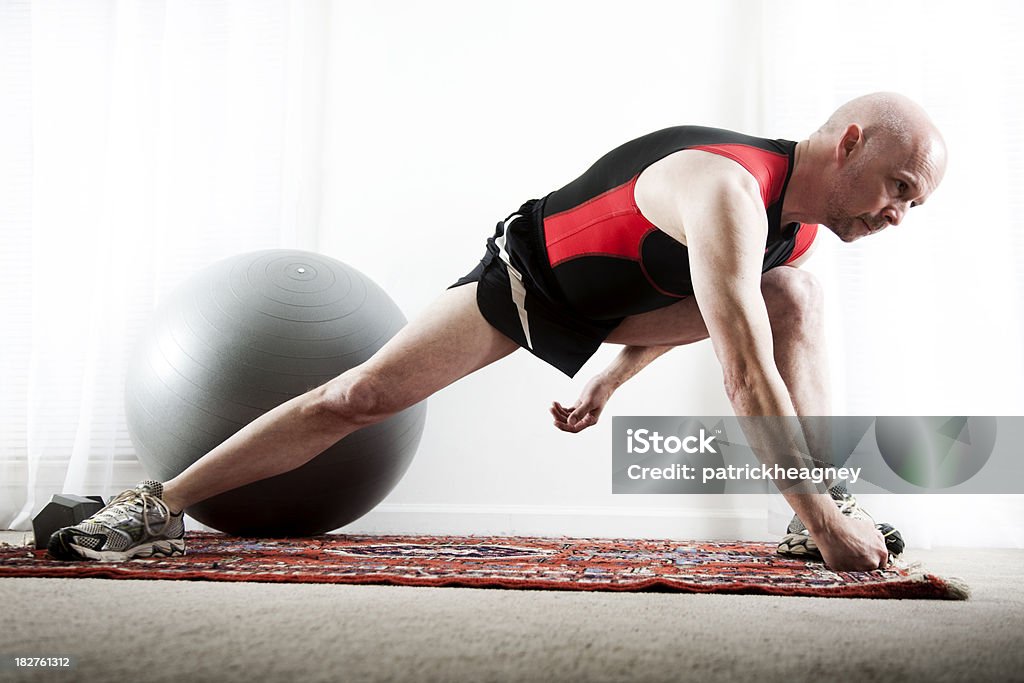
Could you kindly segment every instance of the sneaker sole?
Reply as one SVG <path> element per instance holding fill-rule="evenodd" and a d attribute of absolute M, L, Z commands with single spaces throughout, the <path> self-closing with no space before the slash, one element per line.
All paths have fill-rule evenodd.
<path fill-rule="evenodd" d="M 797 558 L 812 558 L 823 561 L 823 557 L 813 540 L 809 536 L 804 534 L 791 533 L 785 535 L 780 541 L 777 548 L 778 554 Z"/>
<path fill-rule="evenodd" d="M 896 558 L 900 557 L 905 549 L 905 542 L 900 532 L 889 524 L 885 523 L 880 523 L 875 526 L 882 534 L 889 552 L 892 557 Z"/>
<path fill-rule="evenodd" d="M 170 557 L 185 554 L 185 544 L 183 539 L 163 539 L 135 546 L 125 551 L 99 551 L 75 544 L 66 542 L 63 536 L 55 533 L 51 538 L 48 547 L 48 551 L 51 556 L 59 560 L 91 560 L 103 562 L 121 562 L 137 558 L 160 557 Z"/>
<path fill-rule="evenodd" d="M 811 537 L 805 534 L 793 533 L 788 533 L 780 540 L 777 549 L 779 555 L 801 558 L 811 557 L 823 560 L 822 555 Z M 875 525 L 882 535 L 891 558 L 899 558 L 905 549 L 905 543 L 899 531 L 887 523 L 880 523 Z"/>

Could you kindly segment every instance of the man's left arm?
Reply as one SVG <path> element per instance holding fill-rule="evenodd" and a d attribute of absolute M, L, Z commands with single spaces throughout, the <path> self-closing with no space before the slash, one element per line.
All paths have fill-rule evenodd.
<path fill-rule="evenodd" d="M 660 356 L 676 347 L 669 346 L 626 346 L 607 367 L 588 382 L 576 403 L 569 407 L 553 402 L 550 411 L 554 419 L 554 426 L 562 431 L 577 433 L 597 423 L 604 408 L 613 393 L 623 384 Z"/>

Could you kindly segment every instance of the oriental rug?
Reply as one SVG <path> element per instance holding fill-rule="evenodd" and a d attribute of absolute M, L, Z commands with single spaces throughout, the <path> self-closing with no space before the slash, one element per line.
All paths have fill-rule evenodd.
<path fill-rule="evenodd" d="M 0 577 L 36 577 L 369 584 L 519 589 L 763 594 L 800 596 L 876 598 L 966 599 L 970 591 L 961 580 L 928 574 L 918 566 L 896 563 L 888 569 L 863 572 L 835 572 L 819 562 L 777 556 L 774 542 L 688 542 L 672 540 L 466 536 L 413 536 L 325 535 L 311 538 L 283 539 L 236 538 L 213 533 L 191 532 L 186 537 L 188 555 L 171 558 L 146 558 L 117 563 L 61 562 L 46 558 L 45 551 L 0 544 Z"/>

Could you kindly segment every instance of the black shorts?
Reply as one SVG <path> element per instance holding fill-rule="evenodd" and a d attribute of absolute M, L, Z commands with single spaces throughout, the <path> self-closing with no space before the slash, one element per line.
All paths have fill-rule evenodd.
<path fill-rule="evenodd" d="M 571 377 L 575 375 L 623 319 L 591 320 L 579 314 L 566 305 L 550 270 L 541 230 L 542 200 L 529 200 L 516 212 L 497 224 L 495 234 L 487 240 L 487 249 L 479 265 L 448 288 L 452 288 L 473 282 L 477 283 L 477 302 L 482 315 L 492 326 L 530 352 Z"/>

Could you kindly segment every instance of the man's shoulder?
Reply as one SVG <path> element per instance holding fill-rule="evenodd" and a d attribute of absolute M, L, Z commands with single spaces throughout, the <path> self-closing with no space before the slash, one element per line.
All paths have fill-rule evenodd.
<path fill-rule="evenodd" d="M 740 146 L 775 154 L 788 155 L 796 143 L 790 140 L 761 137 L 731 129 L 691 124 L 679 124 L 653 131 L 635 140 L 672 140 L 677 148 L 704 146 L 729 145 Z"/>

